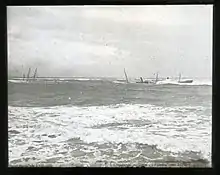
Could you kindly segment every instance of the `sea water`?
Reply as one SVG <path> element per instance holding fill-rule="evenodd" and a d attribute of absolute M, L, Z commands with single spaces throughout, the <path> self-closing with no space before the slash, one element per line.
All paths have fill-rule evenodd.
<path fill-rule="evenodd" d="M 211 136 L 212 124 L 211 120 L 212 104 L 212 86 L 210 82 L 204 81 L 195 81 L 191 84 L 180 84 L 176 83 L 170 84 L 163 83 L 154 85 L 150 85 L 137 83 L 119 83 L 115 80 L 110 79 L 86 78 L 74 78 L 76 79 L 42 80 L 27 83 L 20 80 L 10 80 L 8 83 L 8 122 L 9 166 L 112 166 L 205 166 L 211 166 Z"/>

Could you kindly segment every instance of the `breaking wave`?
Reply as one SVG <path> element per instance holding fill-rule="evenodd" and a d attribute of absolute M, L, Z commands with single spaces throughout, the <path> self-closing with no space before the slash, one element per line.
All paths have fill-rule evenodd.
<path fill-rule="evenodd" d="M 9 114 L 9 160 L 11 164 L 18 165 L 23 163 L 25 158 L 29 158 L 30 163 L 57 163 L 60 165 L 65 165 L 69 162 L 73 165 L 82 165 L 88 164 L 91 166 L 101 160 L 111 162 L 116 166 L 121 163 L 138 164 L 148 163 L 153 161 L 172 162 L 182 161 L 180 162 L 204 161 L 211 162 L 211 111 L 209 116 L 202 115 L 201 111 L 206 110 L 203 106 L 196 106 L 163 107 L 145 104 L 145 105 L 117 104 L 119 105 L 81 107 L 73 106 L 33 107 L 15 107 L 9 106 L 8 110 Z"/>
<path fill-rule="evenodd" d="M 161 81 L 157 82 L 157 85 L 165 84 L 178 85 L 184 85 L 195 86 L 199 86 L 203 85 L 212 86 L 212 82 L 210 81 L 197 81 L 199 80 L 195 81 L 197 80 L 193 81 L 192 83 L 179 83 L 176 81 Z"/>
<path fill-rule="evenodd" d="M 126 84 L 126 81 L 120 80 L 110 80 L 106 79 L 92 78 L 56 78 L 41 78 L 37 79 L 37 83 L 38 82 L 58 83 L 56 82 L 61 83 L 63 82 L 68 83 L 66 82 L 70 83 L 72 81 L 78 81 L 82 82 L 93 81 L 109 81 L 113 83 L 120 84 Z M 191 83 L 179 83 L 175 80 L 164 80 L 162 81 L 158 81 L 156 85 L 164 85 L 168 84 L 175 85 L 182 85 L 199 86 L 203 85 L 206 86 L 212 86 L 212 81 L 206 80 L 195 80 Z M 32 83 L 31 81 L 29 82 L 26 81 L 21 79 L 14 79 L 8 80 L 8 82 L 15 83 Z M 131 80 L 129 83 L 136 84 L 136 81 Z M 148 85 L 144 83 L 143 83 L 143 85 Z M 140 84 L 139 82 L 138 84 Z"/>

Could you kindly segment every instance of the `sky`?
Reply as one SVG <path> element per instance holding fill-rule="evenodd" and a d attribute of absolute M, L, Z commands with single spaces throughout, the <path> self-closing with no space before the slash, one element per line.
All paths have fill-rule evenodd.
<path fill-rule="evenodd" d="M 37 67 L 39 76 L 108 77 L 124 77 L 123 71 L 124 67 L 129 77 L 152 77 L 157 71 L 162 78 L 168 76 L 175 77 L 180 73 L 186 77 L 212 77 L 212 38 L 213 16 L 213 5 L 192 5 L 172 6 L 155 6 L 50 6 L 27 6 L 19 7 L 7 6 L 7 13 L 8 58 L 8 74 L 12 76 L 22 76 L 23 73 L 27 73 L 30 66 L 33 72 Z"/>

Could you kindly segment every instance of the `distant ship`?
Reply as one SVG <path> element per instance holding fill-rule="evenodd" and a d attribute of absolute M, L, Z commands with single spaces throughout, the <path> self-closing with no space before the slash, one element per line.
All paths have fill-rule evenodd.
<path fill-rule="evenodd" d="M 193 81 L 194 80 L 190 79 L 181 80 L 181 74 L 179 74 L 179 78 L 178 83 L 192 83 Z"/>
<path fill-rule="evenodd" d="M 179 74 L 179 78 L 177 82 L 175 79 L 170 79 L 170 77 L 168 77 L 164 80 L 159 82 L 158 84 L 173 84 L 174 85 L 187 83 L 191 83 L 194 81 L 191 79 L 187 79 L 181 80 L 181 74 Z"/>
<path fill-rule="evenodd" d="M 34 73 L 32 77 L 30 76 L 31 72 L 31 67 L 30 69 L 29 67 L 28 72 L 26 77 L 24 73 L 22 79 L 23 81 L 21 82 L 25 82 L 36 81 L 37 79 L 37 68 L 36 68 Z"/>
<path fill-rule="evenodd" d="M 25 74 L 23 74 L 23 81 L 27 80 L 25 81 L 29 82 L 32 81 L 36 81 L 37 79 L 37 67 L 34 72 L 34 75 L 31 77 L 30 78 L 31 68 L 29 68 L 26 78 L 25 79 Z"/>
<path fill-rule="evenodd" d="M 142 83 L 151 84 L 155 84 L 159 81 L 158 77 L 158 73 L 156 73 L 156 75 L 155 80 L 143 80 L 142 76 L 141 78 L 140 76 L 140 81 L 135 82 L 137 83 Z"/>
<path fill-rule="evenodd" d="M 124 71 L 125 79 L 117 79 L 117 82 L 128 83 L 129 83 L 128 77 L 126 71 L 124 67 Z"/>
<path fill-rule="evenodd" d="M 32 77 L 30 76 L 31 72 L 31 68 L 29 68 L 28 71 L 27 75 L 25 77 L 25 73 L 23 73 L 22 77 L 18 78 L 14 78 L 10 80 L 8 80 L 9 82 L 16 83 L 26 83 L 35 82 L 37 79 L 37 68 L 36 68 L 34 73 Z"/>

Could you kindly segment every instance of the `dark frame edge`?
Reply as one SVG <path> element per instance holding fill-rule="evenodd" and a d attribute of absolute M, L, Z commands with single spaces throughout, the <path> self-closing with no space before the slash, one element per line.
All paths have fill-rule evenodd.
<path fill-rule="evenodd" d="M 213 4 L 214 2 L 214 0 L 84 0 L 76 1 L 60 0 L 57 0 L 53 1 L 45 1 L 39 2 L 41 1 L 36 1 L 33 3 L 34 1 L 31 1 L 32 4 L 31 5 L 182 5 L 205 4 Z M 8 6 L 19 5 L 30 5 L 31 4 L 26 1 L 20 1 L 19 3 L 15 1 L 11 0 L 7 0 L 7 4 Z"/>
<path fill-rule="evenodd" d="M 217 46 L 219 45 L 220 41 L 219 34 L 217 34 L 217 31 L 220 31 L 219 23 L 217 19 L 218 14 L 216 14 L 220 12 L 220 6 L 216 1 L 212 0 L 208 1 L 199 1 L 202 3 L 197 3 L 194 1 L 195 4 L 214 4 L 213 9 L 213 78 L 212 76 L 213 83 L 212 90 L 213 88 L 212 114 L 216 117 L 212 117 L 212 153 L 214 153 L 214 156 L 212 156 L 212 168 L 200 169 L 196 168 L 192 170 L 200 174 L 204 172 L 204 174 L 210 173 L 218 166 L 217 155 L 217 131 L 218 125 L 217 127 L 218 122 L 217 117 L 219 112 L 216 110 L 218 109 L 217 102 L 219 98 L 217 91 L 218 87 L 217 78 L 217 68 L 218 62 L 217 58 L 220 57 L 220 51 Z M 12 168 L 10 167 L 8 168 L 8 106 L 4 109 L 3 105 L 7 104 L 7 75 L 7 19 L 7 7 L 5 6 L 12 5 L 19 5 L 17 4 L 10 3 L 1 8 L 1 13 L 5 13 L 5 20 L 3 15 L 1 15 L 1 20 L 4 25 L 2 25 L 4 29 L 3 33 L 4 49 L 4 57 L 2 66 L 6 66 L 0 70 L 4 71 L 3 72 L 3 82 L 6 82 L 6 85 L 3 86 L 3 104 L 2 103 L 3 110 L 6 115 L 3 120 L 2 124 L 5 126 L 2 127 L 5 139 L 3 143 L 4 147 L 4 162 L 6 158 L 7 163 L 3 163 L 10 172 L 18 171 L 23 174 L 25 171 L 30 169 L 41 172 L 49 169 L 47 168 Z M 144 169 L 144 172 L 149 170 L 153 172 L 166 172 L 174 170 L 175 172 L 179 172 L 179 169 L 173 168 L 169 170 L 165 168 L 149 168 L 148 170 Z M 174 4 L 172 5 L 181 4 L 192 4 L 187 2 L 183 3 L 174 3 L 166 1 L 160 0 L 161 3 L 153 3 L 153 0 L 151 0 L 152 4 L 160 5 L 163 4 Z M 74 170 L 71 168 L 53 168 L 53 172 L 57 172 L 62 171 L 66 171 L 68 172 Z M 98 168 L 93 168 L 83 171 L 85 168 L 76 168 L 77 172 L 84 172 L 85 173 L 91 170 L 95 172 Z M 106 2 L 106 4 L 112 4 L 107 1 L 103 0 L 100 4 L 102 4 L 102 2 Z M 143 169 L 137 168 L 133 170 L 143 171 Z M 187 172 L 185 168 L 181 168 L 180 171 L 184 171 Z M 146 5 L 152 5 L 145 2 L 142 3 Z M 58 0 L 54 3 L 59 6 Z M 124 172 L 125 172 L 123 168 L 119 168 Z M 128 4 L 123 1 L 122 4 Z M 138 2 L 133 4 L 140 4 Z M 128 171 L 132 172 L 129 168 Z M 111 169 L 107 169 L 108 172 Z M 63 5 L 65 4 L 60 3 Z"/>

